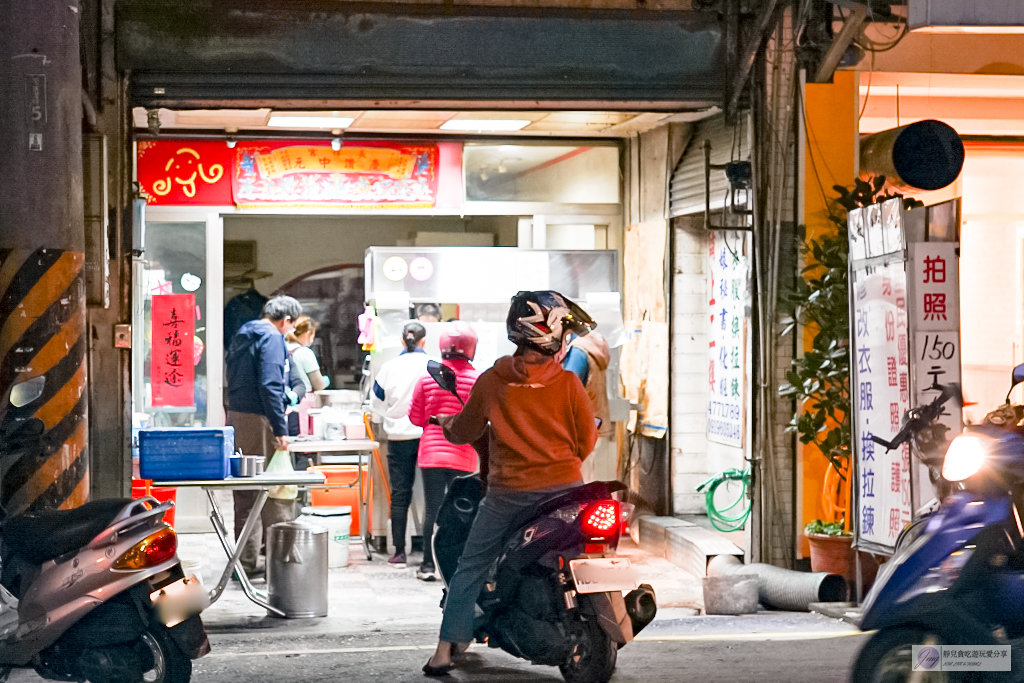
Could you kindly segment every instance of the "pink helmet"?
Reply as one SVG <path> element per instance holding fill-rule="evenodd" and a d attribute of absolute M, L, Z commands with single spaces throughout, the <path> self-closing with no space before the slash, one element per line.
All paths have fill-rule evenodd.
<path fill-rule="evenodd" d="M 441 353 L 443 358 L 460 357 L 470 360 L 474 359 L 478 339 L 476 333 L 470 325 L 461 321 L 447 323 L 440 335 L 439 344 Z"/>

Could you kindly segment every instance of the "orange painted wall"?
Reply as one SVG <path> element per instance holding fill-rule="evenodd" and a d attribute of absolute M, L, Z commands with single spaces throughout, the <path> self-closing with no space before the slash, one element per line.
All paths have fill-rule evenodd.
<path fill-rule="evenodd" d="M 835 194 L 832 185 L 851 186 L 856 177 L 859 154 L 859 144 L 857 124 L 859 98 L 857 74 L 851 71 L 838 71 L 832 84 L 807 84 L 804 88 L 804 161 L 802 189 L 803 220 L 808 238 L 836 229 L 829 219 L 828 202 Z M 800 446 L 798 457 L 800 462 L 800 512 L 797 519 L 799 536 L 798 553 L 800 557 L 808 556 L 807 540 L 802 534 L 804 524 L 824 516 L 821 502 L 823 482 L 828 463 L 816 448 Z M 805 333 L 804 340 L 805 348 L 810 348 L 813 334 Z"/>

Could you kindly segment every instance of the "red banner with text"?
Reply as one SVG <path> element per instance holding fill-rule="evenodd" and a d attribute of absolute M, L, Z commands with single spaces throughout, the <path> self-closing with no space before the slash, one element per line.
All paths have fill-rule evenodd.
<path fill-rule="evenodd" d="M 152 296 L 152 333 L 151 380 L 152 406 L 193 407 L 195 377 L 194 368 L 195 342 L 195 294 L 162 294 Z"/>
<path fill-rule="evenodd" d="M 224 141 L 176 140 L 147 140 L 138 143 L 137 178 L 151 205 L 319 207 L 386 209 L 452 207 L 460 202 L 460 195 L 453 200 L 438 191 L 442 181 L 448 189 L 461 188 L 461 148 L 446 157 L 440 152 L 445 143 L 407 143 L 396 141 L 364 141 L 345 143 L 335 151 L 329 141 L 238 141 L 232 149 Z"/>
<path fill-rule="evenodd" d="M 434 207 L 437 196 L 438 174 L 438 150 L 435 144 L 408 144 L 397 142 L 349 142 L 335 151 L 328 142 L 292 141 L 238 142 L 235 149 L 232 182 L 234 200 L 237 206 L 342 206 L 372 208 L 407 208 Z"/>

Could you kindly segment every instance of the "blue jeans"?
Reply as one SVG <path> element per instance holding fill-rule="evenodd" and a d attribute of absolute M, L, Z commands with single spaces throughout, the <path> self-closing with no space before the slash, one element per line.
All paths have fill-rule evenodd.
<path fill-rule="evenodd" d="M 562 492 L 582 484 L 578 482 L 570 485 L 535 491 L 488 492 L 480 504 L 455 573 L 448 587 L 439 639 L 447 642 L 466 643 L 473 641 L 474 629 L 475 605 L 491 567 L 504 545 L 511 521 L 525 510 L 532 508 Z"/>

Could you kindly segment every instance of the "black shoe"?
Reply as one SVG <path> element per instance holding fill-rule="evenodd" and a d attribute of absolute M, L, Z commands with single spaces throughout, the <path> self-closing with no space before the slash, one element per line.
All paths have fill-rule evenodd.
<path fill-rule="evenodd" d="M 450 675 L 450 671 L 454 669 L 456 665 L 453 662 L 443 666 L 430 666 L 430 661 L 429 659 L 423 668 L 423 673 L 427 676 L 435 677 L 448 676 Z"/>
<path fill-rule="evenodd" d="M 422 581 L 431 582 L 437 580 L 435 566 L 431 563 L 425 562 L 421 564 L 416 573 L 416 577 Z"/>

